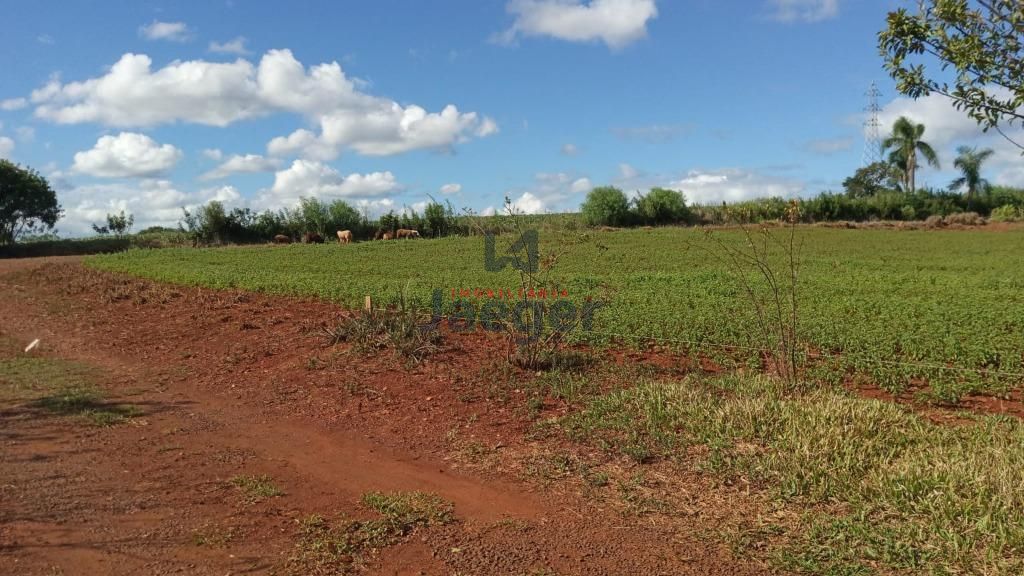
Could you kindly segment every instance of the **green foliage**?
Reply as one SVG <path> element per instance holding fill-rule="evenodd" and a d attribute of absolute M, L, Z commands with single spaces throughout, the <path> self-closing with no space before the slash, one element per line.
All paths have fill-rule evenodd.
<path fill-rule="evenodd" d="M 785 527 L 782 539 L 773 539 L 776 557 L 787 568 L 816 573 L 978 573 L 1020 574 L 1024 567 L 1024 493 L 1020 488 L 1018 469 L 1024 464 L 1024 425 L 1016 418 L 977 417 L 956 426 L 937 424 L 894 403 L 851 397 L 842 391 L 819 391 L 795 397 L 784 394 L 777 381 L 761 377 L 728 377 L 711 380 L 694 378 L 672 383 L 641 381 L 638 385 L 591 398 L 584 409 L 563 419 L 560 424 L 574 438 L 602 444 L 633 458 L 637 453 L 683 461 L 727 479 L 738 478 L 771 493 L 792 512 L 804 512 L 803 522 Z"/>
<path fill-rule="evenodd" d="M 134 223 L 134 215 L 126 215 L 123 210 L 117 215 L 108 213 L 106 216 L 106 225 L 101 226 L 93 223 L 92 228 L 97 234 L 104 235 L 112 233 L 118 237 L 124 236 L 130 230 Z"/>
<path fill-rule="evenodd" d="M 896 82 L 897 90 L 915 99 L 934 92 L 950 98 L 957 109 L 965 112 L 987 130 L 1024 121 L 1024 42 L 1020 42 L 1024 17 L 1019 0 L 990 0 L 974 3 L 967 0 L 921 0 L 917 14 L 911 14 L 903 7 L 888 14 L 886 29 L 879 33 L 878 44 L 885 61 L 885 67 Z"/>
<path fill-rule="evenodd" d="M 854 175 L 844 180 L 843 185 L 847 195 L 851 198 L 862 198 L 874 196 L 881 193 L 899 191 L 901 176 L 900 170 L 888 163 L 882 162 L 876 162 L 857 169 Z"/>
<path fill-rule="evenodd" d="M 609 186 L 595 188 L 589 192 L 581 208 L 581 212 L 585 222 L 590 225 L 623 226 L 630 223 L 630 215 L 629 202 L 626 196 L 620 189 Z"/>
<path fill-rule="evenodd" d="M 993 210 L 991 214 L 990 219 L 995 222 L 1015 222 L 1024 219 L 1024 212 L 1018 207 L 1010 205 L 1004 205 Z"/>
<path fill-rule="evenodd" d="M 995 152 L 991 149 L 980 150 L 962 145 L 958 150 L 958 156 L 953 165 L 963 174 L 950 184 L 950 190 L 966 189 L 967 205 L 970 210 L 972 198 L 990 187 L 988 180 L 981 177 L 981 165 Z"/>
<path fill-rule="evenodd" d="M 836 373 L 854 374 L 899 390 L 913 383 L 950 389 L 955 397 L 977 389 L 1000 393 L 1024 385 L 1024 378 L 1010 374 L 1024 372 L 1024 306 L 1021 301 L 1024 268 L 1016 265 L 1022 249 L 1020 234 L 965 231 L 947 234 L 879 229 L 853 230 L 807 227 L 800 278 L 801 343 L 837 356 Z M 601 344 L 617 338 L 606 334 L 621 334 L 627 344 L 642 337 L 663 339 L 702 354 L 715 353 L 723 364 L 750 360 L 739 352 L 710 345 L 756 345 L 757 325 L 739 287 L 722 264 L 709 260 L 706 254 L 685 247 L 701 241 L 703 230 L 668 227 L 651 230 L 622 230 L 577 247 L 560 258 L 548 284 L 565 288 L 569 300 L 580 307 L 588 296 L 607 302 L 594 316 L 594 333 L 570 332 L 569 337 Z M 285 251 L 265 248 L 139 250 L 87 259 L 89 265 L 164 281 L 220 288 L 240 288 L 279 294 L 316 296 L 359 309 L 369 294 L 378 302 L 398 301 L 403 294 L 423 312 L 430 313 L 432 289 L 475 288 L 516 289 L 521 278 L 510 266 L 498 274 L 483 270 L 481 237 L 450 237 L 416 242 L 360 242 L 343 251 L 334 246 L 294 246 Z M 562 250 L 575 235 L 553 231 L 540 234 L 540 254 Z M 715 233 L 726 242 L 742 242 L 742 235 L 728 229 Z M 890 204 L 901 211 L 909 196 Z M 887 361 L 904 361 L 924 366 L 891 365 Z"/>
<path fill-rule="evenodd" d="M 6 160 L 0 159 L 0 246 L 14 243 L 24 234 L 38 233 L 51 230 L 63 213 L 58 203 L 56 194 L 44 177 L 31 168 L 23 168 Z"/>
<path fill-rule="evenodd" d="M 891 134 L 882 143 L 883 150 L 890 151 L 889 162 L 901 170 L 903 181 L 903 190 L 911 192 L 916 191 L 916 172 L 919 168 L 917 157 L 919 153 L 929 165 L 939 168 L 938 156 L 932 147 L 921 139 L 925 131 L 925 126 L 921 124 L 916 124 L 905 116 L 901 116 L 894 123 Z"/>
<path fill-rule="evenodd" d="M 653 188 L 648 193 L 637 198 L 635 204 L 639 221 L 649 224 L 673 224 L 689 222 L 692 216 L 686 204 L 684 195 L 679 191 L 660 188 Z"/>

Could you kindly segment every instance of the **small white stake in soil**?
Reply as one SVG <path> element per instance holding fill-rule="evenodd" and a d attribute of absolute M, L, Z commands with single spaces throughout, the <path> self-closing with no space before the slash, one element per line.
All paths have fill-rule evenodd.
<path fill-rule="evenodd" d="M 31 351 L 32 350 L 39 344 L 40 340 L 38 338 L 34 340 L 24 349 L 26 353 Z"/>

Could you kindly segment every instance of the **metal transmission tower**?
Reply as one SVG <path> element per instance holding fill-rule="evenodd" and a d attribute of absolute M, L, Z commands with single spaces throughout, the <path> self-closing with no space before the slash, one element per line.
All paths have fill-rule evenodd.
<path fill-rule="evenodd" d="M 881 93 L 873 81 L 865 95 L 870 100 L 864 110 L 867 114 L 864 123 L 864 147 L 862 161 L 864 166 L 883 160 L 879 115 L 880 111 L 879 100 Z"/>

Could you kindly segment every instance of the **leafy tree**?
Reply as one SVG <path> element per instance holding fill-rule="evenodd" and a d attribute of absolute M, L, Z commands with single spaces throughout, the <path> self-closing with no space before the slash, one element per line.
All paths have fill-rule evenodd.
<path fill-rule="evenodd" d="M 315 232 L 325 237 L 327 236 L 327 229 L 331 218 L 329 208 L 326 204 L 315 198 L 301 198 L 298 210 L 301 215 L 301 221 L 304 229 L 301 232 Z"/>
<path fill-rule="evenodd" d="M 891 135 L 883 141 L 883 150 L 891 150 L 889 157 L 890 163 L 899 167 L 902 171 L 904 190 L 910 192 L 915 191 L 917 165 L 917 154 L 920 153 L 931 166 L 938 168 L 939 164 L 937 155 L 932 147 L 921 139 L 926 127 L 922 124 L 916 124 L 905 116 L 901 116 L 894 123 Z"/>
<path fill-rule="evenodd" d="M 336 200 L 328 206 L 329 220 L 329 228 L 326 232 L 325 237 L 333 236 L 336 231 L 345 230 L 350 230 L 357 234 L 361 234 L 362 220 L 362 215 L 353 207 L 342 200 Z"/>
<path fill-rule="evenodd" d="M 589 192 L 581 208 L 584 220 L 591 225 L 599 225 L 620 226 L 628 223 L 630 215 L 629 202 L 625 194 L 620 189 L 609 186 L 595 188 Z"/>
<path fill-rule="evenodd" d="M 225 242 L 228 223 L 228 215 L 222 203 L 218 201 L 212 201 L 201 207 L 195 213 L 190 213 L 187 209 L 183 209 L 183 215 L 184 229 L 192 240 L 194 245 Z"/>
<path fill-rule="evenodd" d="M 443 205 L 437 201 L 432 201 L 425 206 L 423 218 L 427 233 L 432 236 L 446 236 L 455 233 L 457 225 L 454 209 L 450 201 Z"/>
<path fill-rule="evenodd" d="M 380 228 L 388 232 L 394 233 L 400 226 L 400 220 L 393 210 L 381 216 L 379 222 Z"/>
<path fill-rule="evenodd" d="M 645 195 L 639 196 L 635 202 L 638 215 L 642 221 L 653 224 L 663 224 L 685 222 L 689 220 L 691 215 L 685 201 L 684 195 L 679 191 L 662 188 L 653 188 Z"/>
<path fill-rule="evenodd" d="M 91 226 L 96 233 L 103 235 L 112 233 L 119 237 L 123 236 L 130 230 L 134 223 L 134 215 L 130 214 L 126 215 L 123 210 L 117 215 L 108 213 L 106 216 L 106 225 L 102 226 L 95 224 Z"/>
<path fill-rule="evenodd" d="M 989 188 L 989 184 L 987 180 L 981 177 L 981 166 L 993 153 L 993 149 L 986 149 L 980 150 L 962 145 L 958 150 L 958 156 L 954 162 L 954 166 L 961 171 L 962 175 L 953 181 L 949 187 L 954 191 L 966 186 L 966 194 L 968 210 L 970 210 L 972 198 L 980 192 Z"/>
<path fill-rule="evenodd" d="M 898 190 L 902 176 L 900 170 L 889 163 L 883 162 L 875 162 L 856 170 L 854 175 L 844 180 L 843 185 L 847 196 L 851 198 L 858 198 L 871 197 L 883 192 Z"/>
<path fill-rule="evenodd" d="M 917 14 L 912 14 L 902 8 L 888 14 L 886 29 L 879 33 L 878 42 L 887 70 L 896 82 L 898 91 L 914 99 L 934 92 L 950 98 L 957 109 L 964 111 L 986 130 L 994 128 L 1006 137 L 998 125 L 1002 122 L 1011 125 L 1024 121 L 1024 54 L 1021 32 L 1024 27 L 1024 8 L 1019 0 L 921 0 Z M 930 56 L 939 70 L 925 68 Z M 938 79 L 936 72 L 951 80 Z M 951 67 L 955 74 L 944 73 Z"/>
<path fill-rule="evenodd" d="M 63 213 L 53 190 L 46 179 L 30 168 L 23 168 L 6 160 L 0 160 L 0 245 L 12 244 L 25 234 L 34 234 L 51 230 Z"/>

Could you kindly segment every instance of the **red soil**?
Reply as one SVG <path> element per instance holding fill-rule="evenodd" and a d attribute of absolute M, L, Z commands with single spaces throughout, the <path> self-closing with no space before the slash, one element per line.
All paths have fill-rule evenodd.
<path fill-rule="evenodd" d="M 760 574 L 764 566 L 733 557 L 724 546 L 705 536 L 718 530 L 715 514 L 697 509 L 673 519 L 625 514 L 579 493 L 523 478 L 506 467 L 467 466 L 455 445 L 481 445 L 497 455 L 550 448 L 530 435 L 532 421 L 521 413 L 523 390 L 499 390 L 501 347 L 483 335 L 449 336 L 443 352 L 418 365 L 406 366 L 387 352 L 369 358 L 342 346 L 326 347 L 316 332 L 343 313 L 332 305 L 317 301 L 164 286 L 85 270 L 71 259 L 0 261 L 0 357 L 11 357 L 35 337 L 42 341 L 34 355 L 80 361 L 102 370 L 102 383 L 113 400 L 138 406 L 144 414 L 119 427 L 95 428 L 71 419 L 44 415 L 17 401 L 0 403 L 0 574 L 285 574 L 299 534 L 298 520 L 317 513 L 329 518 L 374 516 L 359 504 L 362 493 L 375 490 L 424 490 L 454 502 L 456 524 L 419 530 L 403 542 L 366 557 L 368 574 Z M 242 474 L 268 474 L 285 494 L 250 504 L 227 480 Z M 692 484 L 679 491 L 696 503 L 703 486 Z"/>

